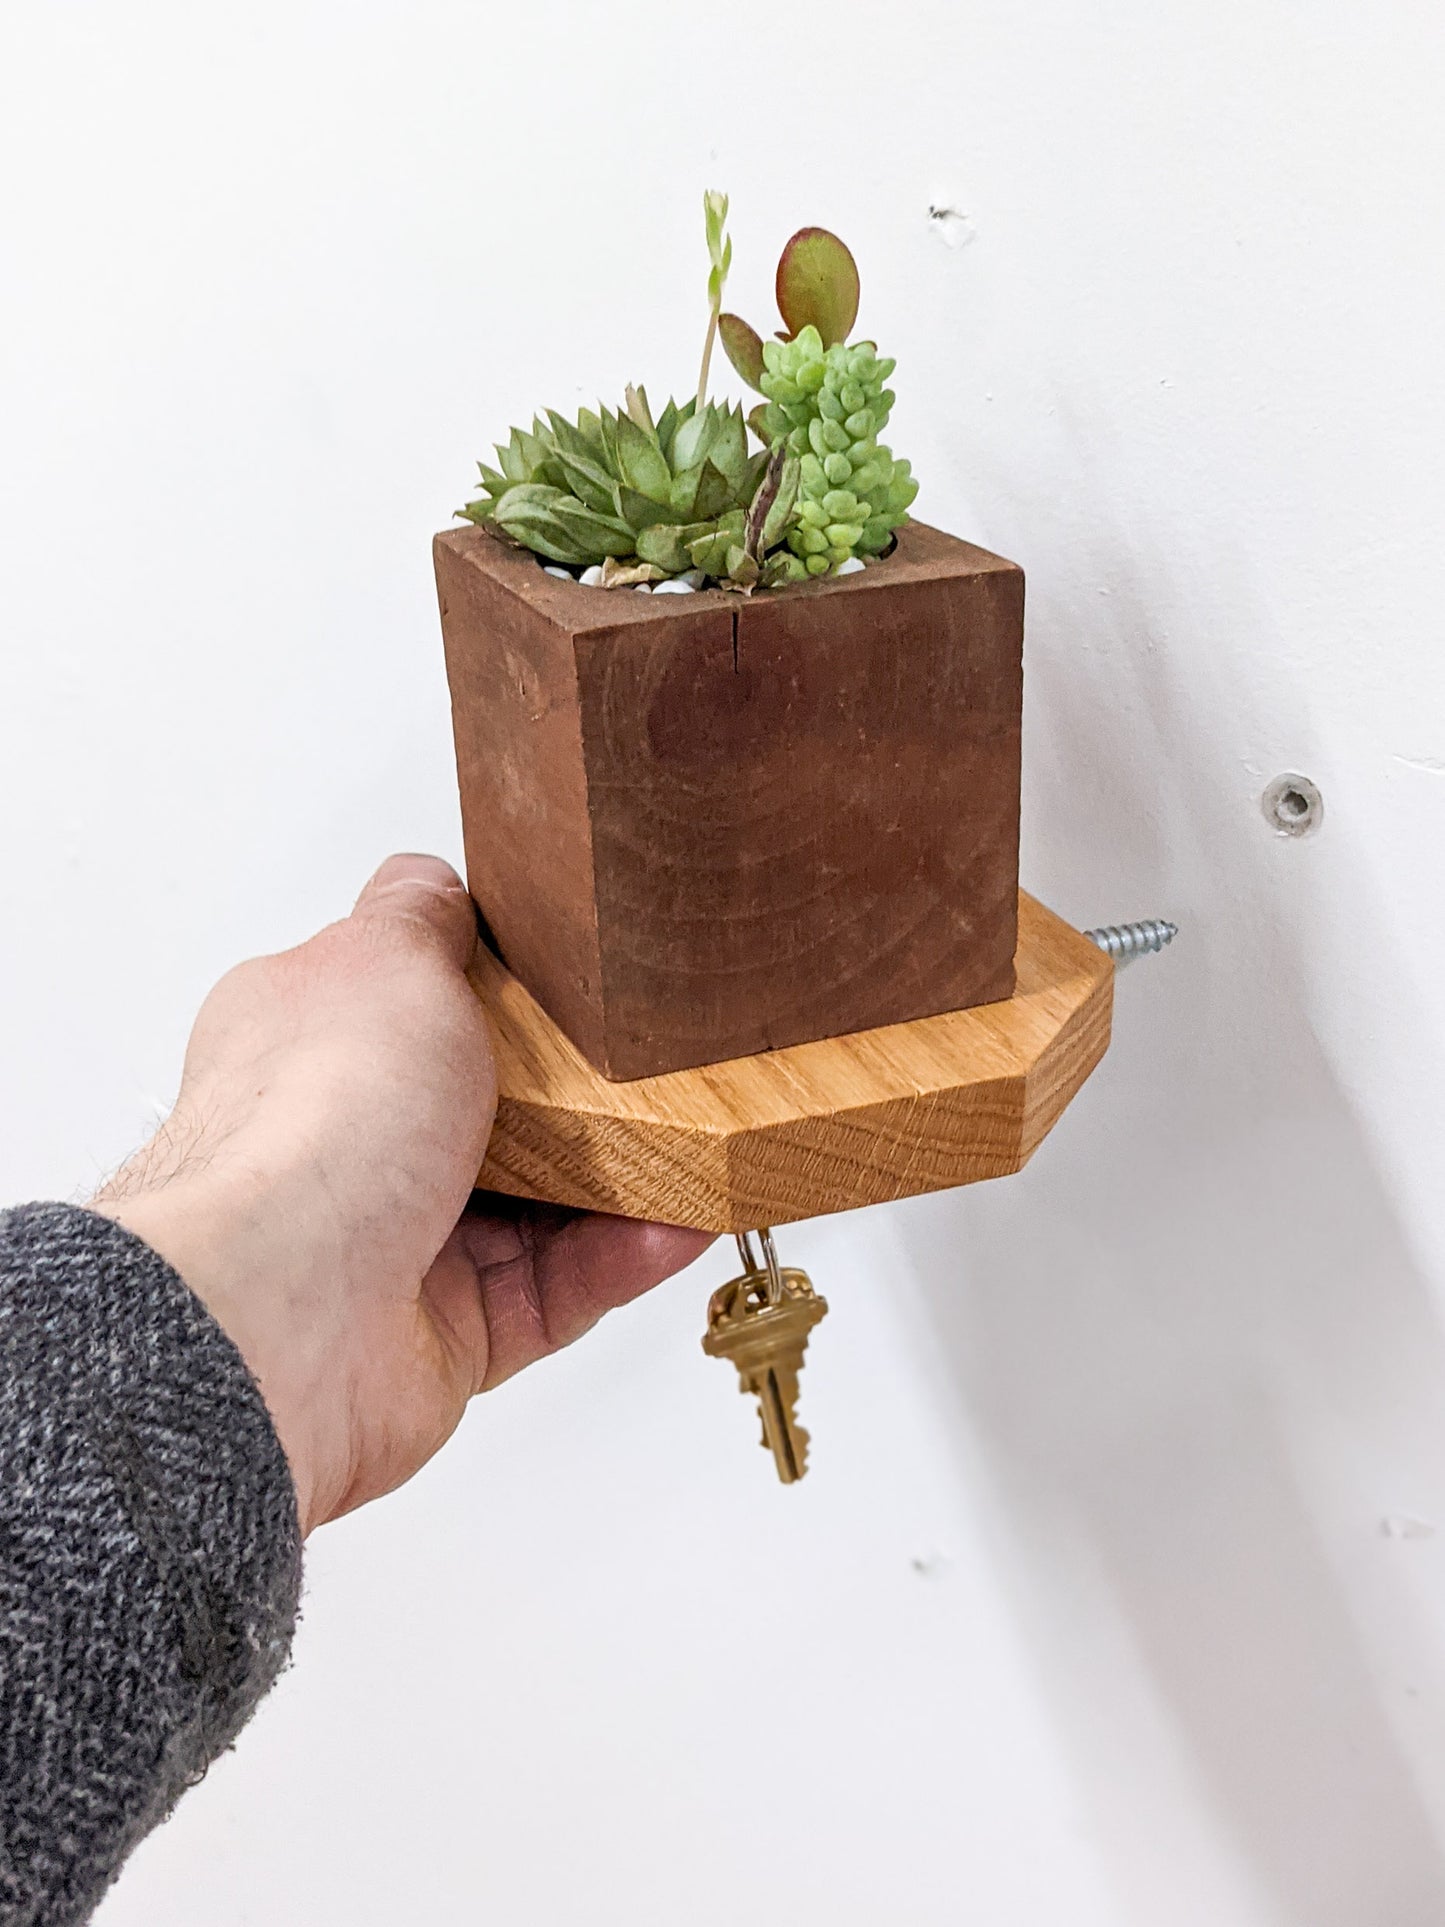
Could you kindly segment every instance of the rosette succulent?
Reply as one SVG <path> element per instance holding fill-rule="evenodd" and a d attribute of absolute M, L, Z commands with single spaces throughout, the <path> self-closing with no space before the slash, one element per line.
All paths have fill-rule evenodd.
<path fill-rule="evenodd" d="M 637 583 L 696 570 L 721 583 L 745 589 L 794 577 L 790 554 L 771 555 L 792 523 L 800 463 L 785 452 L 774 462 L 769 448 L 750 452 L 742 408 L 670 401 L 655 422 L 643 389 L 633 389 L 622 411 L 582 409 L 575 424 L 552 410 L 496 448 L 499 468 L 480 464 L 483 493 L 458 513 L 475 523 L 491 525 L 517 543 L 560 564 L 578 566 L 635 558 L 631 569 L 610 571 L 611 581 Z"/>

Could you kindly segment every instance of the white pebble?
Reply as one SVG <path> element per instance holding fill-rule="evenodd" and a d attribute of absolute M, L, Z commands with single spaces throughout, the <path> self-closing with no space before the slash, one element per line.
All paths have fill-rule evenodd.
<path fill-rule="evenodd" d="M 659 582 L 655 587 L 654 593 L 661 594 L 695 593 L 695 588 L 693 584 L 681 578 L 674 578 Z"/>
<path fill-rule="evenodd" d="M 575 580 L 570 570 L 558 565 L 546 564 L 544 568 L 544 572 L 554 577 L 570 581 Z"/>
<path fill-rule="evenodd" d="M 862 571 L 865 566 L 863 559 L 853 554 L 836 567 L 835 574 L 841 576 Z"/>
<path fill-rule="evenodd" d="M 644 593 L 651 593 L 653 584 L 648 583 L 641 583 L 634 585 L 635 592 Z"/>
<path fill-rule="evenodd" d="M 602 569 L 600 565 L 593 565 L 585 569 L 579 579 L 584 586 L 599 586 L 602 581 Z"/>

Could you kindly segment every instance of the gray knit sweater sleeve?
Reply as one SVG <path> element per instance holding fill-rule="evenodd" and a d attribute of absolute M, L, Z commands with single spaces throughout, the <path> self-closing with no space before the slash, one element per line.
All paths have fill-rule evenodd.
<path fill-rule="evenodd" d="M 130 1851 L 234 1737 L 285 1662 L 299 1602 L 300 1546 L 294 1489 L 283 1452 L 259 1392 L 237 1350 L 176 1273 L 147 1246 L 114 1223 L 76 1207 L 42 1203 L 0 1214 L 0 1923 L 5 1927 L 60 1927 L 87 1919 Z"/>

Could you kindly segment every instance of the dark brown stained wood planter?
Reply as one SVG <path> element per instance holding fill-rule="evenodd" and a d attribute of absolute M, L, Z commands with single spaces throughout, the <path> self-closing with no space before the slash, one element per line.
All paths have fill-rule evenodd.
<path fill-rule="evenodd" d="M 1023 578 L 1018 566 L 924 525 L 910 524 L 889 557 L 856 574 L 744 598 L 721 591 L 662 597 L 588 588 L 547 575 L 534 558 L 473 527 L 436 536 L 435 562 L 454 722 L 468 880 L 503 961 L 595 1066 L 615 1080 L 642 1077 L 999 1000 L 1012 994 L 1017 921 Z"/>

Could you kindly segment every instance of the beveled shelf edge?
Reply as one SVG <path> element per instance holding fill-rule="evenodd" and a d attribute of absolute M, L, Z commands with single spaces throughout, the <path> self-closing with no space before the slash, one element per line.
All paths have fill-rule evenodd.
<path fill-rule="evenodd" d="M 481 957 L 472 976 L 496 1035 L 499 1081 L 498 1116 L 478 1187 L 549 1202 L 725 1232 L 789 1222 L 1009 1174 L 1024 1165 L 1103 1056 L 1109 1042 L 1114 968 L 1109 959 L 1055 914 L 1021 892 L 1016 993 L 1004 1002 L 628 1083 L 612 1083 L 594 1070 L 494 956 Z"/>

